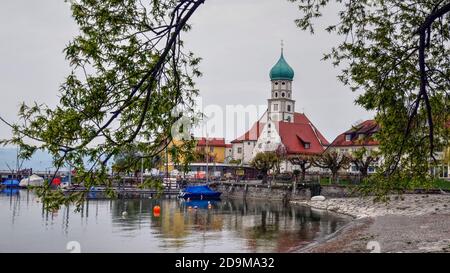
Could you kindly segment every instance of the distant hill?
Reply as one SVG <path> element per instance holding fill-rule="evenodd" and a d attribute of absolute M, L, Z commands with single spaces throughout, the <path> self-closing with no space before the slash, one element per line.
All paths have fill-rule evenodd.
<path fill-rule="evenodd" d="M 52 165 L 52 159 L 51 155 L 46 152 L 41 151 L 37 151 L 30 160 L 24 161 L 22 165 L 21 169 L 26 169 L 31 168 L 35 171 L 43 171 L 56 170 Z M 13 148 L 0 148 L 0 170 L 9 170 L 8 166 L 13 169 L 16 169 L 16 161 L 17 149 Z M 67 167 L 63 167 L 59 170 L 64 171 L 68 170 Z M 89 167 L 90 165 L 86 159 L 85 161 L 86 167 Z M 111 166 L 112 162 L 113 161 L 109 161 L 107 166 Z"/>
<path fill-rule="evenodd" d="M 38 151 L 30 160 L 24 161 L 22 165 L 22 169 L 27 168 L 33 168 L 33 170 L 40 171 L 50 170 L 54 169 L 52 166 L 52 158 L 47 152 Z M 8 170 L 8 164 L 11 168 L 16 169 L 16 161 L 17 149 L 13 148 L 0 148 L 0 170 Z"/>

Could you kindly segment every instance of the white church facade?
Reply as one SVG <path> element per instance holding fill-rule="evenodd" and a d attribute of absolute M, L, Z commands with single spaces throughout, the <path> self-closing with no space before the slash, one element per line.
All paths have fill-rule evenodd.
<path fill-rule="evenodd" d="M 286 61 L 282 52 L 278 61 L 270 71 L 271 90 L 266 112 L 253 125 L 246 133 L 231 142 L 232 146 L 232 156 L 234 160 L 238 160 L 244 165 L 249 164 L 256 154 L 260 152 L 283 150 L 287 156 L 302 154 L 309 155 L 321 154 L 329 144 L 325 138 L 315 126 L 311 122 L 304 113 L 299 113 L 295 111 L 295 102 L 292 95 L 292 85 L 294 77 L 294 71 Z M 281 166 L 282 171 L 292 171 L 292 166 L 287 162 Z"/>

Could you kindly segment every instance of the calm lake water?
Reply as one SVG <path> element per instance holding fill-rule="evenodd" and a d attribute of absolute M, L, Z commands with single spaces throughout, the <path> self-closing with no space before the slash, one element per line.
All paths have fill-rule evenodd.
<path fill-rule="evenodd" d="M 85 202 L 84 209 L 80 212 L 74 212 L 74 206 L 62 207 L 57 213 L 45 212 L 34 194 L 25 190 L 21 190 L 16 194 L 0 193 L 0 252 L 70 252 L 67 248 L 68 241 L 79 241 L 82 252 L 286 252 L 332 233 L 349 221 L 347 218 L 298 206 L 285 206 L 281 203 L 275 202 L 232 200 L 225 200 L 214 202 L 209 210 L 206 202 L 187 203 L 174 198 L 167 199 L 89 200 Z M 161 205 L 160 217 L 153 215 L 152 209 L 154 205 Z M 122 217 L 122 211 L 127 211 L 128 215 Z"/>

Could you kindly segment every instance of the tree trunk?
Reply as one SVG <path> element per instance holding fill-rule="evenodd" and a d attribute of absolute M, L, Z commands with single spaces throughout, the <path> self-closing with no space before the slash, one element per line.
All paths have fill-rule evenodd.
<path fill-rule="evenodd" d="M 262 184 L 267 184 L 267 176 L 268 178 L 267 172 L 263 172 L 262 177 Z"/>
<path fill-rule="evenodd" d="M 338 174 L 337 171 L 333 171 L 332 174 L 332 184 L 335 184 L 336 186 L 337 182 L 337 178 Z"/>
<path fill-rule="evenodd" d="M 296 180 L 298 180 L 298 176 L 296 175 L 294 180 L 293 185 L 292 193 L 295 194 L 296 192 L 296 186 L 298 181 Z"/>
<path fill-rule="evenodd" d="M 301 178 L 301 182 L 304 183 L 305 181 L 306 170 L 303 169 L 302 171 Z"/>

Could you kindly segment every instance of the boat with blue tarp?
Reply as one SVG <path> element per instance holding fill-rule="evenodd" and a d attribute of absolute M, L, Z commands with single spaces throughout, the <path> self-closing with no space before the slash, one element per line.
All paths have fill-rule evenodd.
<path fill-rule="evenodd" d="M 2 186 L 8 188 L 15 188 L 19 187 L 19 183 L 20 183 L 18 180 L 14 179 L 10 179 L 8 180 L 7 180 L 1 183 Z"/>
<path fill-rule="evenodd" d="M 194 200 L 192 199 L 203 200 L 209 200 L 220 199 L 221 192 L 219 192 L 212 190 L 209 186 L 205 185 L 201 185 L 199 186 L 189 186 L 182 190 L 181 191 L 179 195 L 180 198 L 189 199 Z"/>

